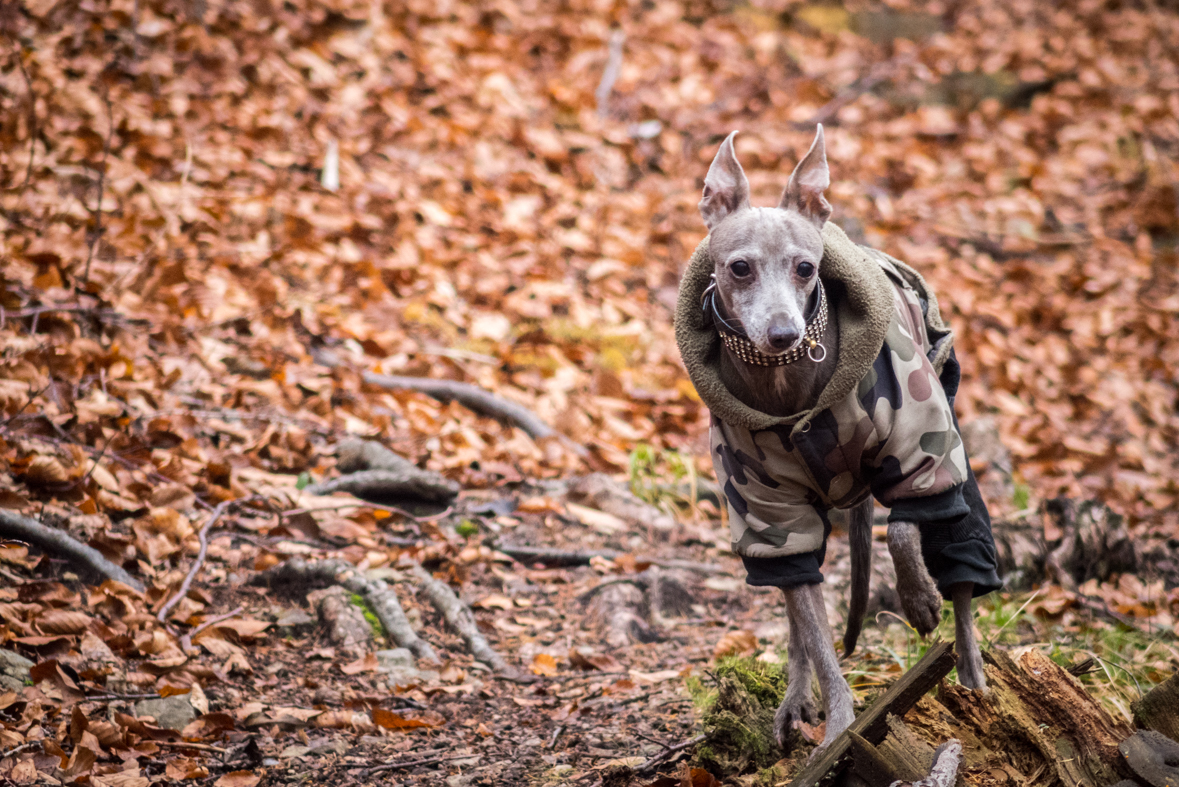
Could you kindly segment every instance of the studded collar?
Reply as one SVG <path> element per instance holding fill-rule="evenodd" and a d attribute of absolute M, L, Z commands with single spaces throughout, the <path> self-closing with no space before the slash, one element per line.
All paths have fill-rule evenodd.
<path fill-rule="evenodd" d="M 777 355 L 765 355 L 755 346 L 741 326 L 732 324 L 722 315 L 718 300 L 714 273 L 701 299 L 705 323 L 715 327 L 725 346 L 740 360 L 751 365 L 766 367 L 784 366 L 801 359 L 804 355 L 814 362 L 820 362 L 826 358 L 826 350 L 822 342 L 828 320 L 828 306 L 824 286 L 820 279 L 817 284 L 818 294 L 817 303 L 807 322 L 801 341 L 788 351 Z"/>

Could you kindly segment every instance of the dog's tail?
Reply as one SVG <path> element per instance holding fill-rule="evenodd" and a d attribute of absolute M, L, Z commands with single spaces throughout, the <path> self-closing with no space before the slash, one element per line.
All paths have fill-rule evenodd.
<path fill-rule="evenodd" d="M 865 502 L 849 510 L 849 537 L 851 568 L 849 609 L 846 632 L 844 638 L 844 657 L 849 656 L 854 652 L 867 608 L 869 593 L 872 556 L 872 524 L 873 502 L 869 497 Z"/>

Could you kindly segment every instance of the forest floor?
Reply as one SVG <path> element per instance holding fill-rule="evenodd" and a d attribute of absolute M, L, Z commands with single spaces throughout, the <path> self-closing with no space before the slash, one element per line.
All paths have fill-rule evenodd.
<path fill-rule="evenodd" d="M 0 516 L 19 516 L 91 546 L 146 589 L 95 581 L 51 548 L 35 549 L 0 531 L 0 780 L 141 787 L 157 781 L 232 787 L 301 782 L 591 785 L 700 733 L 691 687 L 711 680 L 719 651 L 780 663 L 785 631 L 776 592 L 746 587 L 718 506 L 684 491 L 711 478 L 705 409 L 680 363 L 671 323 L 681 268 L 706 232 L 696 207 L 709 160 L 732 129 L 757 205 L 772 205 L 819 121 L 826 127 L 834 219 L 854 237 L 915 265 L 940 294 L 965 372 L 957 406 L 993 514 L 1042 545 L 1064 538 L 1045 506 L 1060 496 L 1110 507 L 1143 565 L 1050 584 L 1034 573 L 978 604 L 978 625 L 988 647 L 1037 646 L 1062 664 L 1095 659 L 1083 682 L 1119 720 L 1131 701 L 1179 667 L 1179 485 L 1179 119 L 1179 13 L 1165 3 L 861 2 L 658 0 L 638 4 L 334 0 L 234 3 L 175 0 L 25 1 L 0 7 Z M 259 574 L 291 558 L 339 558 L 394 586 L 412 625 L 442 656 L 438 668 L 352 653 L 328 640 L 306 595 L 251 584 Z M 444 515 L 365 506 L 310 511 L 305 485 L 336 477 L 338 444 L 355 436 L 378 441 L 462 491 Z M 893 613 L 883 592 L 856 655 L 843 663 L 860 704 L 915 661 L 925 647 Z M 642 600 L 650 642 L 613 643 L 597 598 L 651 581 L 650 558 L 720 569 L 667 568 L 687 605 L 657 621 Z M 480 631 L 528 683 L 510 682 L 473 659 L 407 573 L 412 562 L 442 579 L 473 607 Z M 374 373 L 471 383 L 526 409 L 538 430 L 375 381 Z M 645 525 L 565 500 L 561 490 L 588 473 L 604 473 L 659 507 Z M 506 544 L 613 552 L 583 567 L 545 567 L 504 557 Z M 827 606 L 837 630 L 845 617 L 847 557 L 837 536 L 828 555 Z M 888 588 L 890 564 L 879 540 L 875 588 Z M 219 510 L 205 559 L 198 537 Z M 391 647 L 374 627 L 369 652 Z"/>

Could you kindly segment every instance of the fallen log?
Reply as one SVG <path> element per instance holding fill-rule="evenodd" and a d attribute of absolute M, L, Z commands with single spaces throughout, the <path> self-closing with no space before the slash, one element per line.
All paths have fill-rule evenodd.
<path fill-rule="evenodd" d="M 1179 783 L 1179 744 L 1159 733 L 1147 730 L 1139 732 L 1122 742 L 1118 748 L 1137 776 L 1154 787 L 1176 787 Z"/>
<path fill-rule="evenodd" d="M 851 759 L 851 737 L 853 733 L 869 744 L 876 744 L 882 741 L 888 732 L 888 715 L 903 715 L 927 692 L 946 676 L 955 665 L 956 657 L 950 642 L 938 642 L 933 644 L 921 659 L 866 710 L 859 715 L 845 733 L 838 737 L 819 758 L 805 766 L 791 783 L 791 787 L 812 787 L 833 782 L 849 764 Z"/>
<path fill-rule="evenodd" d="M 65 532 L 42 524 L 32 519 L 8 510 L 0 509 L 0 537 L 21 541 L 61 557 L 85 573 L 125 584 L 139 592 L 144 590 L 143 584 L 123 569 L 108 560 L 97 550 L 78 541 Z"/>

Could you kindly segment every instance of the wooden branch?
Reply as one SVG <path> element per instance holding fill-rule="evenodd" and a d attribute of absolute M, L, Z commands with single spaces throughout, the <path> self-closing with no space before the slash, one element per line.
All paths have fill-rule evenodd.
<path fill-rule="evenodd" d="M 363 773 L 366 778 L 371 774 L 440 763 L 455 760 L 472 758 L 479 755 L 468 752 L 467 754 L 447 755 L 436 756 L 388 763 L 369 769 Z"/>
<path fill-rule="evenodd" d="M 500 654 L 493 649 L 479 629 L 473 613 L 468 605 L 461 601 L 448 585 L 436 579 L 418 563 L 411 563 L 410 569 L 425 591 L 431 603 L 443 616 L 450 627 L 463 638 L 472 654 L 475 658 L 491 667 L 503 677 L 514 682 L 527 683 L 536 680 L 533 676 L 525 676 L 506 662 Z"/>
<path fill-rule="evenodd" d="M 161 622 L 165 622 L 168 613 L 188 592 L 193 581 L 203 565 L 208 550 L 208 534 L 210 530 L 230 508 L 244 505 L 259 498 L 255 495 L 243 499 L 223 501 L 214 508 L 208 520 L 197 533 L 200 545 L 197 557 L 179 588 L 176 592 L 161 608 L 156 617 Z"/>
<path fill-rule="evenodd" d="M 808 764 L 791 783 L 791 787 L 812 787 L 832 781 L 849 763 L 850 733 L 855 733 L 871 744 L 879 744 L 888 732 L 887 719 L 889 714 L 901 716 L 955 667 L 956 656 L 950 642 L 935 642 L 919 661 L 853 722 L 847 732 L 837 738 L 818 759 Z"/>
<path fill-rule="evenodd" d="M 144 590 L 143 584 L 133 577 L 122 568 L 110 562 L 97 550 L 76 540 L 63 531 L 52 528 L 8 510 L 0 509 L 0 536 L 25 542 L 64 558 L 74 565 L 101 577 L 122 583 L 140 592 Z"/>
<path fill-rule="evenodd" d="M 240 614 L 244 611 L 244 607 L 240 605 L 229 612 L 205 620 L 193 630 L 183 635 L 180 639 L 180 646 L 182 651 L 186 653 L 192 649 L 192 638 L 198 635 L 203 631 L 211 626 Z"/>
<path fill-rule="evenodd" d="M 417 658 L 436 665 L 441 662 L 430 644 L 416 635 L 394 591 L 382 580 L 368 580 L 353 565 L 342 560 L 307 561 L 301 558 L 293 558 L 253 577 L 250 584 L 261 585 L 289 584 L 304 589 L 312 583 L 337 584 L 362 597 L 377 616 L 384 628 L 399 646 L 408 648 Z"/>
<path fill-rule="evenodd" d="M 654 755 L 635 769 L 635 773 L 638 774 L 653 772 L 655 768 L 675 753 L 699 744 L 703 742 L 707 739 L 706 735 L 702 734 L 672 746 L 665 746 L 664 750 Z"/>
<path fill-rule="evenodd" d="M 115 125 L 113 117 L 113 106 L 108 89 L 104 94 L 104 100 L 108 111 L 109 125 L 108 133 L 104 146 L 103 157 L 99 168 L 98 189 L 98 199 L 94 212 L 95 226 L 88 243 L 88 253 L 81 287 L 75 286 L 79 290 L 85 290 L 89 282 L 90 269 L 96 245 L 101 238 L 104 232 L 102 224 L 102 203 L 104 198 L 107 163 L 111 147 Z M 34 327 L 30 332 L 36 332 Z M 37 321 L 34 317 L 34 326 Z"/>

